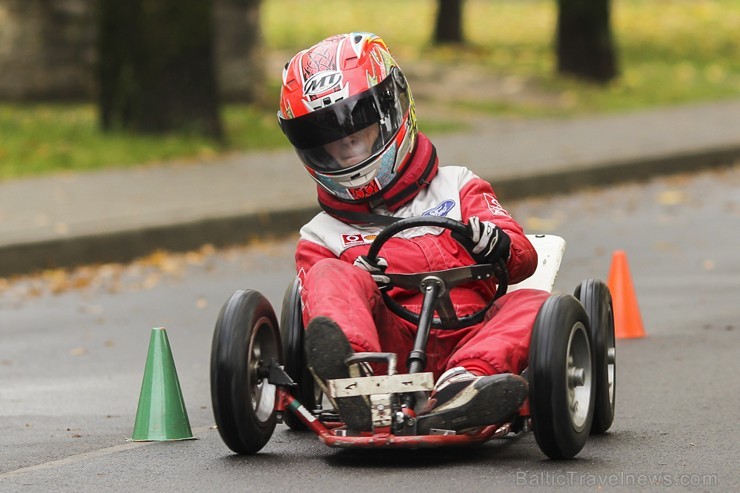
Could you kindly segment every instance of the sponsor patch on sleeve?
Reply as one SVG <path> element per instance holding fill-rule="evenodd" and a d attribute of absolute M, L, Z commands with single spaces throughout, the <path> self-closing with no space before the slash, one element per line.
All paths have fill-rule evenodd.
<path fill-rule="evenodd" d="M 501 215 L 510 217 L 510 215 L 500 204 L 494 195 L 488 193 L 484 193 L 484 198 L 486 201 L 487 206 L 491 213 L 495 215 Z"/>

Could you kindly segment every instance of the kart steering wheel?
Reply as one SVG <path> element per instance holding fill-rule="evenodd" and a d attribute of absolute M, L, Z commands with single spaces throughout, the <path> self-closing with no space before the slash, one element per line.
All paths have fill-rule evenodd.
<path fill-rule="evenodd" d="M 381 292 L 386 304 L 391 311 L 406 320 L 418 326 L 427 305 L 425 301 L 421 313 L 416 313 L 404 307 L 388 295 L 388 290 L 393 287 L 420 290 L 423 294 L 431 290 L 436 294 L 436 301 L 430 308 L 432 315 L 435 309 L 440 316 L 431 318 L 431 328 L 452 330 L 466 327 L 481 322 L 495 301 L 506 293 L 508 286 L 508 273 L 503 259 L 496 264 L 479 264 L 442 270 L 408 274 L 385 273 L 381 276 L 390 282 L 383 282 Z M 371 244 L 367 257 L 370 261 L 376 263 L 381 249 L 387 241 L 399 233 L 408 229 L 425 226 L 440 227 L 463 235 L 468 234 L 468 228 L 461 222 L 450 218 L 435 216 L 416 216 L 398 220 L 381 231 Z M 498 286 L 495 294 L 485 307 L 478 311 L 458 318 L 450 297 L 450 290 L 459 285 L 487 279 L 495 276 L 498 281 Z"/>

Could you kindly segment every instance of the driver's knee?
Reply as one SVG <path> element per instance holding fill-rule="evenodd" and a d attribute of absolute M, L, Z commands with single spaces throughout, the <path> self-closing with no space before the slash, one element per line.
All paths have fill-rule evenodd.
<path fill-rule="evenodd" d="M 313 265 L 306 275 L 304 285 L 312 285 L 315 283 L 330 283 L 339 288 L 344 289 L 344 286 L 349 286 L 362 287 L 363 291 L 367 289 L 373 290 L 376 285 L 369 273 L 342 260 L 334 258 L 327 258 L 319 261 Z"/>
<path fill-rule="evenodd" d="M 367 272 L 339 259 L 322 259 L 311 268 L 305 278 L 301 295 L 306 311 L 313 316 L 320 312 L 325 315 L 339 313 L 343 313 L 345 317 L 355 316 L 373 318 L 376 313 L 376 307 L 380 301 L 381 296 L 376 284 Z"/>

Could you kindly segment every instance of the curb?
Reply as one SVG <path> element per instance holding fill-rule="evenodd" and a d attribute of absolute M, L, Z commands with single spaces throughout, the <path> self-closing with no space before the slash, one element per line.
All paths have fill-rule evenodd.
<path fill-rule="evenodd" d="M 536 176 L 497 179 L 493 181 L 498 199 L 508 202 L 538 196 L 561 195 L 593 187 L 599 188 L 622 183 L 645 181 L 657 176 L 666 176 L 714 168 L 731 166 L 740 160 L 740 146 L 729 146 L 727 147 L 655 156 L 647 156 L 635 159 L 604 161 L 577 168 L 541 173 Z"/>
<path fill-rule="evenodd" d="M 72 267 L 84 264 L 115 262 L 127 262 L 156 250 L 183 251 L 196 249 L 207 243 L 219 247 L 240 244 L 256 238 L 274 238 L 294 234 L 321 209 L 316 206 L 275 212 L 267 211 L 123 230 L 100 234 L 86 235 L 7 245 L 0 247 L 0 277 L 28 274 L 47 269 Z M 481 177 L 493 182 L 499 199 L 506 202 L 537 196 L 548 196 L 565 194 L 591 187 L 603 187 L 619 183 L 644 181 L 655 176 L 675 174 L 731 165 L 740 159 L 740 146 L 729 147 L 628 160 L 599 162 L 586 166 L 528 176 L 505 178 Z M 246 230 L 254 233 L 244 234 Z"/>
<path fill-rule="evenodd" d="M 149 227 L 128 229 L 97 234 L 50 239 L 36 242 L 20 243 L 0 247 L 0 277 L 28 274 L 47 269 L 66 268 L 87 264 L 118 262 L 127 262 L 157 250 L 165 250 L 179 252 L 197 249 L 206 244 L 223 247 L 247 242 L 255 238 L 278 237 L 296 233 L 298 229 L 318 212 L 318 207 L 276 212 L 264 212 L 166 224 Z M 252 234 L 244 234 L 245 231 L 260 232 Z"/>

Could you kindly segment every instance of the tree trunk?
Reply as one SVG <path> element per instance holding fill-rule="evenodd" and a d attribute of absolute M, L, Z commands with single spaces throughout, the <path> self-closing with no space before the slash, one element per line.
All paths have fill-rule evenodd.
<path fill-rule="evenodd" d="M 273 102 L 267 93 L 266 84 L 265 61 L 267 57 L 264 50 L 260 21 L 260 8 L 261 0 L 214 0 L 215 24 L 217 28 L 214 41 L 216 49 L 216 70 L 220 97 L 222 102 Z"/>
<path fill-rule="evenodd" d="M 212 0 L 185 2 L 179 0 L 100 0 L 99 21 L 99 65 L 98 70 L 100 97 L 99 104 L 101 124 L 104 130 L 125 129 L 142 133 L 156 134 L 174 131 L 191 132 L 219 139 L 223 136 L 218 107 L 218 97 L 214 65 Z"/>
<path fill-rule="evenodd" d="M 614 44 L 610 27 L 610 0 L 558 0 L 559 9 L 557 23 L 557 67 L 559 73 L 602 83 L 608 82 L 617 75 L 617 64 Z"/>
<path fill-rule="evenodd" d="M 438 0 L 438 7 L 433 41 L 437 44 L 454 43 L 464 43 L 462 27 L 462 20 L 463 0 Z"/>

